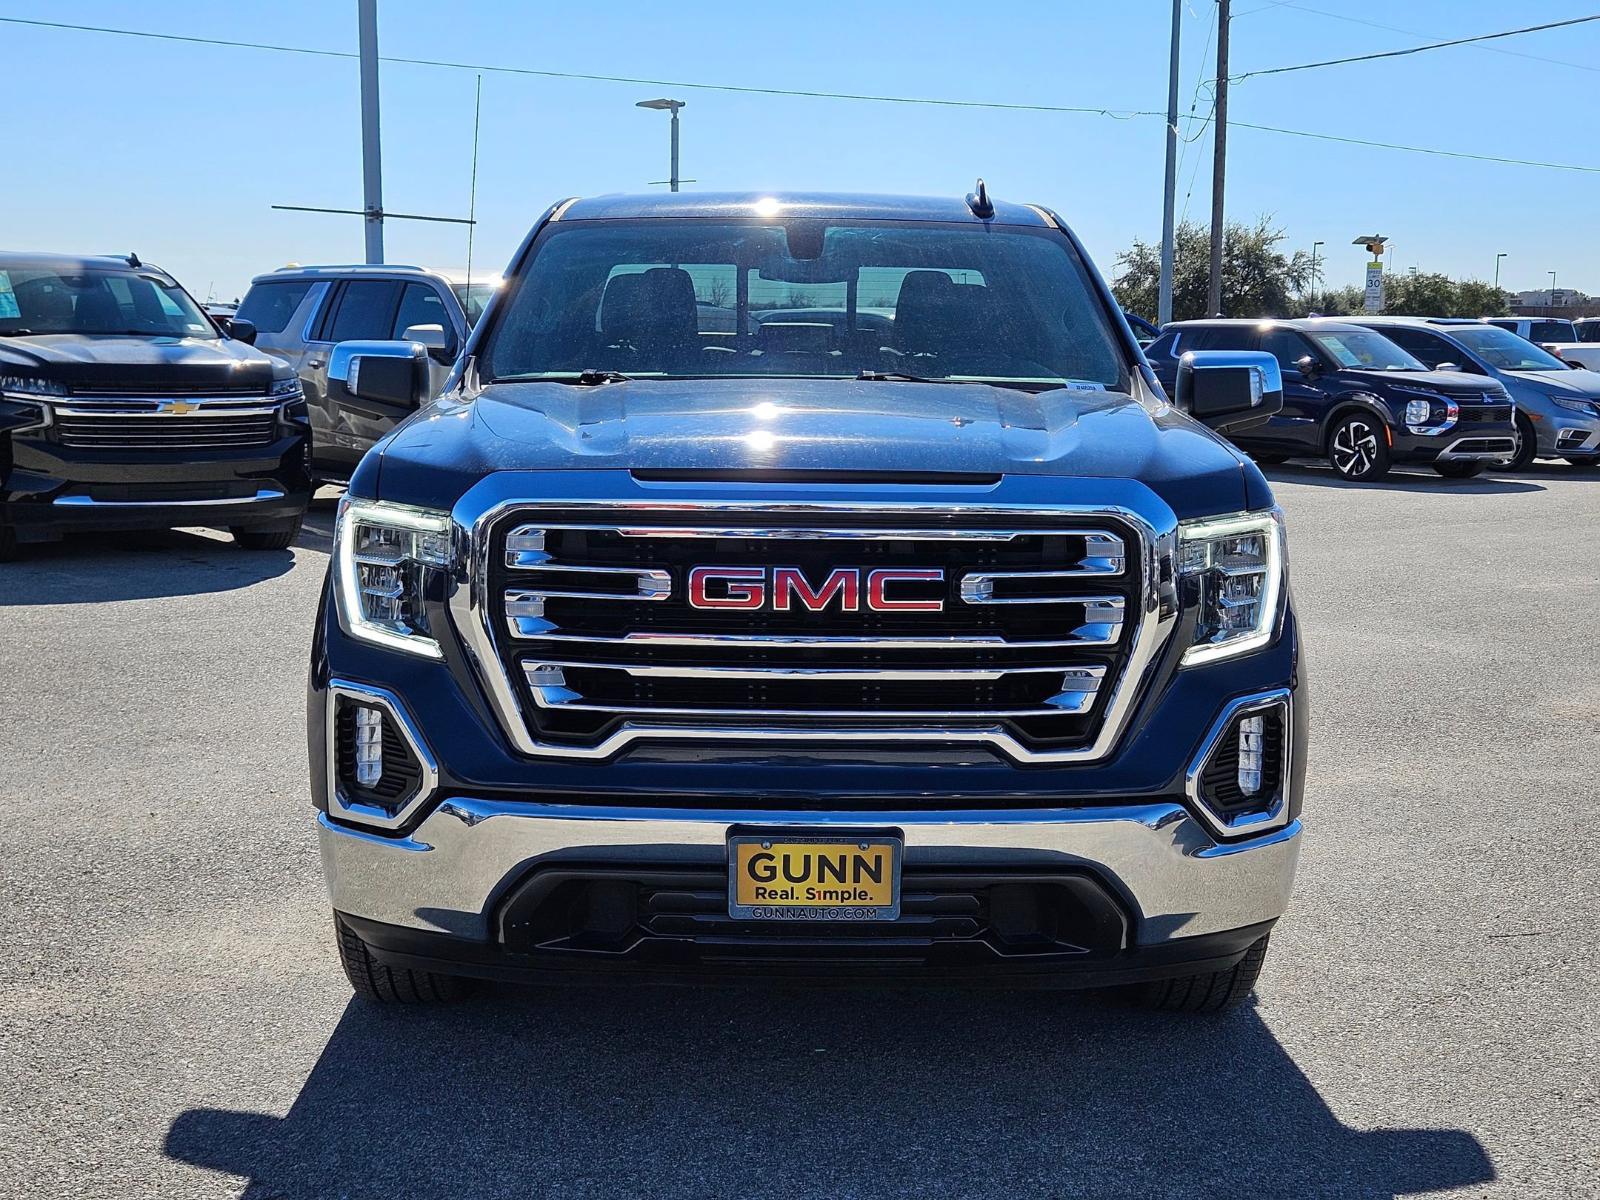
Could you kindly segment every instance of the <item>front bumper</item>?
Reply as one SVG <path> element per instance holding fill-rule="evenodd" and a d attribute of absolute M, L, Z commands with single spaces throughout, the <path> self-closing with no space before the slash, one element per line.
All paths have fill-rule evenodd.
<path fill-rule="evenodd" d="M 0 523 L 11 528 L 20 542 L 50 541 L 72 532 L 158 529 L 184 526 L 229 527 L 271 526 L 289 521 L 304 511 L 311 493 L 303 435 L 294 432 L 269 445 L 241 450 L 201 450 L 143 455 L 125 450 L 75 450 L 35 437 L 16 436 L 11 440 L 8 469 L 0 474 Z"/>
<path fill-rule="evenodd" d="M 1438 436 L 1417 435 L 1406 432 L 1394 432 L 1391 455 L 1394 461 L 1410 463 L 1432 463 L 1478 461 L 1493 462 L 1509 458 L 1516 451 L 1516 434 L 1513 426 L 1484 423 L 1463 428 L 1458 427 Z"/>
<path fill-rule="evenodd" d="M 1300 821 L 1252 840 L 1220 843 L 1182 805 L 1161 803 L 1076 809 L 965 812 L 721 811 L 510 803 L 456 797 L 446 800 L 406 838 L 384 838 L 319 818 L 321 853 L 334 907 L 383 958 L 392 963 L 499 978 L 552 979 L 647 973 L 651 978 L 745 976 L 753 965 L 779 977 L 896 974 L 1093 987 L 1227 966 L 1271 926 L 1287 906 L 1301 843 Z M 886 925 L 871 939 L 814 936 L 814 926 L 781 923 L 717 938 L 664 935 L 641 928 L 602 949 L 515 944 L 505 910 L 536 874 L 566 868 L 641 883 L 666 871 L 700 870 L 701 878 L 724 872 L 729 827 L 748 823 L 755 814 L 762 827 L 835 832 L 848 829 L 897 830 L 905 839 L 905 871 L 978 874 L 987 879 L 1083 879 L 1126 916 L 1120 933 L 1086 953 L 1006 953 L 990 944 L 931 943 L 915 928 Z"/>

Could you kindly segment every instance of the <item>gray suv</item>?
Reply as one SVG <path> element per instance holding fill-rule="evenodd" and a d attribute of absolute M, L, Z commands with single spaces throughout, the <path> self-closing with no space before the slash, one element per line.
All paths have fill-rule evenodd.
<path fill-rule="evenodd" d="M 1504 386 L 1515 404 L 1518 450 L 1506 464 L 1513 469 L 1524 469 L 1537 458 L 1563 458 L 1574 465 L 1591 466 L 1600 460 L 1600 372 L 1571 369 L 1568 364 L 1532 342 L 1497 324 L 1457 318 L 1353 317 L 1348 321 L 1376 330 L 1433 369 L 1452 369 L 1492 378 Z"/>
<path fill-rule="evenodd" d="M 453 273 L 401 265 L 351 265 L 343 266 L 289 266 L 255 278 L 237 313 L 255 325 L 258 348 L 291 364 L 301 379 L 311 417 L 311 469 L 316 480 L 345 481 L 366 451 L 412 411 L 410 406 L 380 403 L 355 396 L 338 381 L 330 382 L 328 369 L 339 343 L 402 340 L 415 344 L 418 370 L 428 372 L 430 397 L 441 388 L 469 331 L 500 282 L 492 275 L 472 281 Z"/>

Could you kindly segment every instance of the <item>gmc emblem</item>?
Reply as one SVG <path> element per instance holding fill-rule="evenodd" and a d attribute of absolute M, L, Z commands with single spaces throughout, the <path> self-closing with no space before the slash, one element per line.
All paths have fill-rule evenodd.
<path fill-rule="evenodd" d="M 695 566 L 689 572 L 689 603 L 693 608 L 789 611 L 797 607 L 819 613 L 835 603 L 840 611 L 913 612 L 939 612 L 945 607 L 943 599 L 895 598 L 889 595 L 891 584 L 944 581 L 944 569 L 834 568 L 820 585 L 813 587 L 799 567 L 770 567 Z"/>

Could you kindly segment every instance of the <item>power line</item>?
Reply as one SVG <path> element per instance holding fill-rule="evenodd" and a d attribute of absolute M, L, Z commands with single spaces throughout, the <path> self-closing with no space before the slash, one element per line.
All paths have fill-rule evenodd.
<path fill-rule="evenodd" d="M 1600 174 L 1600 166 L 1554 163 L 1384 142 L 1235 121 L 1229 121 L 1232 126 L 1298 137 L 1376 148 L 1453 158 L 1492 162 L 1509 165 L 1530 166 L 1576 172 Z"/>
<path fill-rule="evenodd" d="M 1281 74 L 1331 66 L 1406 56 L 1437 49 L 1465 45 L 1529 33 L 1567 27 L 1600 20 L 1600 13 L 1588 16 L 1422 45 L 1395 50 L 1247 72 L 1229 77 L 1235 82 L 1255 77 Z"/>
<path fill-rule="evenodd" d="M 391 56 L 382 56 L 382 61 L 401 64 L 577 80 L 739 93 L 946 107 L 1098 115 L 1119 119 L 1154 118 L 1165 120 L 1165 113 L 1152 110 L 1129 110 L 1082 106 L 1060 106 L 923 97 L 909 97 L 660 80 L 632 77 L 568 72 Z M 186 43 L 268 51 L 348 60 L 360 57 L 355 52 L 154 32 L 0 16 L 0 23 Z M 1600 174 L 1600 167 L 1497 156 L 1366 140 L 1236 121 L 1235 126 L 1286 135 L 1415 153 L 1529 167 Z M 1600 15 L 1579 20 L 1598 20 Z"/>
<path fill-rule="evenodd" d="M 563 71 L 383 55 L 378 60 L 389 63 L 582 81 L 620 83 L 642 86 L 806 98 L 829 99 L 912 105 L 1098 115 L 1119 119 L 1166 116 L 1154 110 L 1127 110 L 1101 106 L 1072 106 L 838 92 L 722 84 Z M 1 23 L 243 49 L 253 49 L 329 58 L 358 59 L 356 52 L 225 39 L 0 16 Z"/>
<path fill-rule="evenodd" d="M 1301 12 L 1391 32 L 1417 36 L 1425 36 L 1424 32 L 1312 7 L 1289 0 L 1277 0 L 1275 7 L 1286 7 Z M 1600 72 L 1600 66 L 1533 54 L 1504 47 L 1480 44 L 1473 47 L 1484 51 L 1591 72 Z M 1264 11 L 1256 8 L 1251 13 Z"/>

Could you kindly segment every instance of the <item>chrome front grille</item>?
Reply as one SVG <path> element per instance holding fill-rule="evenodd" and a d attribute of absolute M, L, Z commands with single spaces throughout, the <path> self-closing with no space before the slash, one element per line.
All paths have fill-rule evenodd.
<path fill-rule="evenodd" d="M 56 435 L 62 445 L 78 448 L 117 450 L 179 450 L 245 448 L 267 446 L 277 439 L 277 409 L 262 398 L 242 401 L 225 397 L 195 396 L 180 400 L 122 396 L 115 399 L 73 400 L 54 409 Z"/>
<path fill-rule="evenodd" d="M 1156 532 L 1132 513 L 1115 510 L 975 514 L 956 510 L 840 510 L 823 521 L 809 508 L 635 507 L 607 510 L 553 506 L 534 513 L 520 505 L 479 528 L 470 606 L 456 613 L 516 744 L 527 753 L 597 757 L 638 738 L 988 742 L 1019 760 L 1072 761 L 1105 754 L 1119 729 L 1166 622 L 1156 601 Z M 760 577 L 760 602 L 739 608 L 691 604 L 691 571 L 709 568 L 730 592 L 695 599 L 746 599 Z"/>

